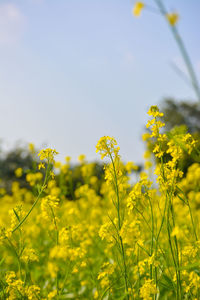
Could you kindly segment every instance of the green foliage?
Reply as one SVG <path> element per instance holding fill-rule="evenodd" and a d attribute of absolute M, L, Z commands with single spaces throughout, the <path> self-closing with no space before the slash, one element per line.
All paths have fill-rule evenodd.
<path fill-rule="evenodd" d="M 33 169 L 36 165 L 37 161 L 27 149 L 20 147 L 14 147 L 16 148 L 10 150 L 7 152 L 1 150 L 0 155 L 0 169 L 1 187 L 6 188 L 7 191 L 10 191 L 12 182 L 17 180 L 20 183 L 21 187 L 26 187 L 30 186 L 26 183 L 26 172 L 28 172 L 28 170 Z M 20 178 L 16 178 L 15 171 L 15 170 L 19 168 L 23 168 L 24 172 Z"/>
<path fill-rule="evenodd" d="M 189 101 L 177 101 L 171 98 L 166 98 L 161 104 L 161 110 L 163 111 L 164 115 L 164 120 L 166 124 L 166 131 L 169 131 L 176 126 L 186 125 L 188 131 L 189 132 L 196 135 L 196 134 L 200 135 L 200 103 L 193 102 Z"/>

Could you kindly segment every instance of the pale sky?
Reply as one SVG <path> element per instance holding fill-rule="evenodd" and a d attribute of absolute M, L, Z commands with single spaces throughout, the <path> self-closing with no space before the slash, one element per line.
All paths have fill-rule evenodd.
<path fill-rule="evenodd" d="M 44 144 L 56 149 L 60 154 L 60 160 L 69 154 L 75 162 L 78 155 L 84 153 L 89 160 L 95 160 L 99 158 L 95 151 L 95 146 L 99 138 L 104 135 L 114 136 L 117 140 L 121 149 L 121 154 L 124 160 L 142 161 L 143 148 L 141 137 L 147 117 L 146 113 L 150 105 L 158 104 L 164 97 L 174 97 L 178 99 L 196 99 L 193 91 L 174 71 L 171 66 L 171 62 L 175 63 L 184 71 L 185 69 L 178 48 L 164 19 L 159 14 L 144 10 L 140 18 L 133 18 L 132 11 L 134 1 L 123 0 L 0 0 L 0 137 L 6 147 L 10 147 L 18 141 L 25 143 L 32 142 L 39 148 Z M 164 0 L 165 4 L 171 11 L 176 10 L 180 15 L 180 20 L 178 26 L 194 65 L 198 77 L 200 80 L 200 39 L 199 35 L 200 21 L 200 0 Z M 148 5 L 155 6 L 154 1 L 147 0 Z"/>

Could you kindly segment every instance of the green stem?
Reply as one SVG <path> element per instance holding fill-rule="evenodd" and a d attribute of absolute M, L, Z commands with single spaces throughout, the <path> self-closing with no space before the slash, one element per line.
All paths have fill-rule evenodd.
<path fill-rule="evenodd" d="M 167 218 L 167 225 L 168 239 L 171 252 L 174 265 L 176 274 L 176 286 L 177 290 L 176 297 L 177 299 L 181 299 L 179 297 L 179 278 L 177 268 L 178 270 L 177 265 L 177 263 L 175 258 L 174 251 L 171 238 L 170 222 L 169 217 L 170 207 L 170 203 L 168 203 Z"/>
<path fill-rule="evenodd" d="M 153 246 L 154 230 L 154 220 L 153 209 L 150 197 L 148 195 L 147 197 L 150 205 L 151 215 L 151 224 L 152 222 L 151 226 L 152 224 L 151 235 L 151 245 L 150 252 L 150 256 L 152 256 L 153 252 Z M 150 266 L 150 279 L 152 279 L 152 263 Z"/>
<path fill-rule="evenodd" d="M 56 246 L 58 246 L 59 242 L 59 233 L 57 224 L 56 219 L 56 217 L 53 209 L 50 204 L 49 207 L 51 211 L 53 219 L 55 229 L 56 237 Z M 57 298 L 58 300 L 59 292 L 59 283 L 58 272 L 57 270 L 56 279 L 56 284 L 57 294 Z"/>
<path fill-rule="evenodd" d="M 28 212 L 15 228 L 12 230 L 12 234 L 13 233 L 21 227 L 21 226 L 26 220 L 36 205 L 39 200 L 41 195 L 45 188 L 46 184 L 48 180 L 48 179 L 50 164 L 48 160 L 47 168 L 45 176 L 44 182 L 35 201 L 32 206 Z"/>
<path fill-rule="evenodd" d="M 198 239 L 195 227 L 194 222 L 193 216 L 191 208 L 189 201 L 189 199 L 186 200 L 188 200 L 187 204 L 188 203 L 189 210 L 191 221 L 193 228 L 194 233 L 196 241 L 198 241 Z"/>
<path fill-rule="evenodd" d="M 38 196 L 30 209 L 26 215 L 19 223 L 12 231 L 13 234 L 17 229 L 19 229 L 21 226 L 26 220 L 32 211 L 34 207 L 35 207 L 37 203 L 40 198 L 40 196 L 42 192 L 40 192 Z"/>
<path fill-rule="evenodd" d="M 9 238 L 7 236 L 7 239 L 10 245 L 13 250 L 13 252 L 14 252 L 18 262 L 19 271 L 21 281 L 22 279 L 22 274 L 21 265 L 21 261 L 19 256 L 15 248 L 15 247 Z"/>
<path fill-rule="evenodd" d="M 180 298 L 181 296 L 182 291 L 181 282 L 180 266 L 179 259 L 179 249 L 178 244 L 177 237 L 175 234 L 174 239 L 176 249 L 176 253 L 177 267 L 178 280 L 179 286 Z M 173 227 L 175 227 L 176 226 L 175 221 L 175 216 L 173 206 L 173 204 L 171 200 L 170 206 L 172 218 L 173 223 Z"/>
<path fill-rule="evenodd" d="M 190 76 L 192 85 L 198 99 L 200 102 L 200 90 L 197 78 L 191 61 L 185 46 L 183 41 L 180 35 L 176 26 L 172 26 L 168 21 L 169 26 L 176 41 L 183 58 L 189 74 Z M 163 0 L 154 0 L 156 3 L 162 15 L 164 15 L 166 18 L 167 12 L 167 11 L 162 1 Z"/>
<path fill-rule="evenodd" d="M 120 207 L 120 199 L 119 195 L 118 182 L 116 170 L 114 161 L 112 156 L 111 154 L 109 155 L 112 163 L 114 174 L 114 179 L 116 192 L 117 200 L 117 205 L 118 223 L 118 229 L 120 232 L 121 226 Z M 128 280 L 127 271 L 126 260 L 125 256 L 124 245 L 121 237 L 119 233 L 119 239 L 121 248 L 123 264 L 124 268 L 124 277 L 126 292 L 126 298 L 129 299 L 128 290 Z"/>
<path fill-rule="evenodd" d="M 194 235 L 197 242 L 198 240 L 198 238 L 195 227 L 194 220 L 191 208 L 189 201 L 189 200 L 186 196 L 184 192 L 177 186 L 177 188 L 183 195 L 185 200 L 183 200 L 180 196 L 180 195 L 178 196 L 184 203 L 188 205 L 190 216 L 191 221 L 193 229 Z"/>

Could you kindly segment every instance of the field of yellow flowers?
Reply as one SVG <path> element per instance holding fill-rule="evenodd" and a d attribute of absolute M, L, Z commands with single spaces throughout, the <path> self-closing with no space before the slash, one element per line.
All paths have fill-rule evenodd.
<path fill-rule="evenodd" d="M 185 175 L 179 167 L 179 163 L 185 154 L 199 158 L 195 140 L 190 134 L 173 131 L 169 133 L 163 133 L 162 114 L 156 106 L 152 106 L 148 113 L 150 117 L 146 127 L 151 129 L 142 136 L 148 145 L 153 139 L 153 153 L 147 150 L 145 154 L 145 170 L 141 172 L 137 182 L 133 182 L 131 172 L 137 168 L 131 161 L 124 165 L 119 154 L 120 150 L 115 139 L 107 136 L 102 137 L 97 144 L 96 150 L 104 161 L 105 179 L 98 190 L 98 179 L 93 173 L 93 164 L 85 161 L 84 156 L 81 157 L 81 168 L 83 183 L 75 191 L 75 200 L 71 201 L 64 196 L 61 189 L 64 182 L 70 180 L 70 159 L 66 157 L 66 164 L 55 162 L 57 152 L 52 149 L 44 149 L 39 154 L 38 170 L 27 174 L 26 179 L 34 191 L 19 187 L 19 182 L 13 182 L 11 195 L 1 188 L 0 206 L 0 299 L 131 299 L 200 299 L 200 266 L 199 262 L 200 250 L 199 234 L 200 202 L 200 166 L 198 162 L 190 166 Z M 20 177 L 24 170 L 18 169 L 15 176 Z"/>

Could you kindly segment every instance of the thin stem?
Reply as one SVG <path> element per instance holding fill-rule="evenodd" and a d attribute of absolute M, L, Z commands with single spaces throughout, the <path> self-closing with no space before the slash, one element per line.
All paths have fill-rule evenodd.
<path fill-rule="evenodd" d="M 48 179 L 50 164 L 48 160 L 47 168 L 45 176 L 44 182 L 35 201 L 32 206 L 28 212 L 25 216 L 19 223 L 12 231 L 12 233 L 13 233 L 21 227 L 21 226 L 26 220 L 36 205 L 39 200 L 41 195 L 45 188 L 46 184 L 48 180 Z"/>
<path fill-rule="evenodd" d="M 184 192 L 177 186 L 177 188 L 183 195 L 185 199 L 186 200 L 182 200 L 182 199 L 179 194 L 179 197 L 182 201 L 188 205 L 190 216 L 193 229 L 194 235 L 197 242 L 198 240 L 198 238 L 195 227 L 194 220 L 191 208 L 189 201 L 189 200 L 186 196 Z"/>
<path fill-rule="evenodd" d="M 26 220 L 30 214 L 40 198 L 41 193 L 39 193 L 39 194 L 32 206 L 28 213 L 26 215 L 20 222 L 12 231 L 13 234 L 17 229 L 19 229 L 21 226 Z"/>
<path fill-rule="evenodd" d="M 152 224 L 151 235 L 151 243 L 150 256 L 152 256 L 153 252 L 153 246 L 154 230 L 154 220 L 153 209 L 150 197 L 148 195 L 147 197 L 150 205 L 151 215 L 151 224 L 152 222 L 151 226 Z M 150 266 L 150 279 L 152 279 L 152 263 Z"/>
<path fill-rule="evenodd" d="M 59 233 L 57 224 L 56 219 L 56 217 L 53 209 L 51 205 L 49 205 L 49 207 L 51 211 L 53 219 L 55 229 L 56 237 L 56 246 L 58 246 L 59 242 Z M 58 300 L 59 290 L 59 275 L 57 270 L 56 277 L 56 286 L 57 294 L 57 298 Z"/>
<path fill-rule="evenodd" d="M 118 225 L 119 229 L 118 229 L 120 232 L 121 226 L 120 207 L 120 199 L 119 195 L 118 182 L 116 170 L 115 165 L 113 158 L 111 154 L 109 154 L 112 163 L 114 174 L 114 179 L 116 192 L 117 200 L 117 207 L 118 221 Z M 125 254 L 123 240 L 122 242 L 122 238 L 119 233 L 119 239 L 121 248 L 123 264 L 124 268 L 124 276 L 127 298 L 128 299 L 129 299 L 128 290 L 128 281 L 127 270 Z"/>
<path fill-rule="evenodd" d="M 176 249 L 176 253 L 177 265 L 177 270 L 179 282 L 180 296 L 180 298 L 182 293 L 181 280 L 180 268 L 179 257 L 179 253 L 178 242 L 177 237 L 175 234 L 174 239 Z M 170 201 L 170 207 L 172 218 L 173 223 L 173 227 L 175 227 L 176 226 L 175 221 L 175 217 L 173 205 L 172 201 Z"/>
<path fill-rule="evenodd" d="M 192 85 L 198 99 L 200 102 L 200 90 L 197 78 L 191 61 L 188 53 L 185 46 L 183 41 L 180 35 L 176 26 L 175 25 L 173 26 L 168 22 L 170 29 L 176 41 L 183 58 L 189 74 L 190 76 Z M 156 3 L 162 15 L 164 15 L 166 18 L 167 12 L 167 11 L 162 1 L 163 0 L 154 0 Z"/>
<path fill-rule="evenodd" d="M 179 292 L 178 275 L 177 268 L 176 259 L 175 259 L 173 247 L 171 239 L 170 225 L 169 218 L 169 208 L 168 206 L 167 221 L 167 225 L 168 239 L 171 252 L 173 261 L 175 267 L 176 277 L 176 285 L 177 289 L 176 298 L 179 299 Z"/>
<path fill-rule="evenodd" d="M 17 252 L 14 245 L 13 244 L 9 238 L 7 236 L 7 239 L 10 245 L 13 250 L 13 252 L 14 252 L 18 262 L 19 271 L 20 277 L 22 280 L 22 275 L 21 262 L 20 257 Z"/>

